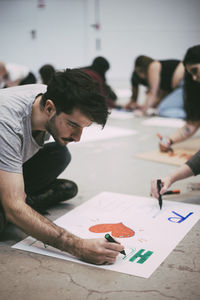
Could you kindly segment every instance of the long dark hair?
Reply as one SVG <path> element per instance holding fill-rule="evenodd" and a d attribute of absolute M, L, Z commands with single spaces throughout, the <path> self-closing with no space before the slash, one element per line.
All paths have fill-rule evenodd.
<path fill-rule="evenodd" d="M 189 121 L 199 121 L 200 119 L 200 83 L 196 81 L 194 81 L 191 75 L 186 70 L 184 80 L 184 108 L 186 112 L 186 120 Z M 200 64 L 200 45 L 196 45 L 188 49 L 185 55 L 183 62 L 185 66 L 189 64 Z"/>

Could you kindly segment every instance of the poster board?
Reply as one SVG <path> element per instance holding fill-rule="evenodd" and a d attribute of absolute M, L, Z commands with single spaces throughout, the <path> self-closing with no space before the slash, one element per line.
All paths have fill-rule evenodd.
<path fill-rule="evenodd" d="M 71 261 L 78 263 L 90 265 L 92 267 L 100 268 L 147 278 L 154 272 L 170 253 L 190 230 L 200 218 L 200 206 L 172 201 L 164 200 L 162 210 L 159 209 L 158 201 L 152 198 L 106 192 L 103 192 L 62 216 L 55 221 L 56 224 L 66 229 L 74 234 L 83 238 L 95 238 L 104 237 L 106 233 L 109 233 L 123 244 L 125 248 L 126 256 L 119 254 L 116 261 L 113 265 L 106 265 L 98 266 L 86 263 L 70 255 L 49 246 L 45 248 L 44 244 L 30 237 L 27 238 L 13 246 L 14 248 Z"/>
<path fill-rule="evenodd" d="M 184 126 L 185 122 L 184 120 L 180 119 L 173 118 L 155 117 L 151 117 L 153 118 L 148 118 L 148 119 L 143 121 L 142 124 L 145 126 L 165 127 L 180 128 Z"/>

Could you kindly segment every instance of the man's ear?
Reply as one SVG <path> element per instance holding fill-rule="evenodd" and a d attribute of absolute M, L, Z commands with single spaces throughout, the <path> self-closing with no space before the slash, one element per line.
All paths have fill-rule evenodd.
<path fill-rule="evenodd" d="M 44 107 L 45 112 L 49 115 L 47 116 L 52 116 L 56 111 L 55 105 L 54 104 L 52 100 L 48 99 L 45 104 L 45 109 Z"/>

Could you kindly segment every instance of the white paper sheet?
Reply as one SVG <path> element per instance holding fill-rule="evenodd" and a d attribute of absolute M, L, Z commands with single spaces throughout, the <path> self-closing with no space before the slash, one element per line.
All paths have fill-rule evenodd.
<path fill-rule="evenodd" d="M 120 127 L 105 126 L 105 128 L 103 130 L 100 126 L 93 124 L 92 126 L 85 128 L 84 129 L 81 138 L 80 142 L 88 142 L 95 141 L 104 140 L 121 137 L 124 137 L 137 134 L 138 133 L 136 130 L 119 128 Z M 50 142 L 54 141 L 53 137 L 51 136 L 49 140 L 46 142 Z"/>
<path fill-rule="evenodd" d="M 159 209 L 158 201 L 152 198 L 135 196 L 105 192 L 102 193 L 84 203 L 56 220 L 54 223 L 83 238 L 93 238 L 104 237 L 106 233 L 110 233 L 116 238 L 125 246 L 126 256 L 119 254 L 114 265 L 96 266 L 91 264 L 91 266 L 148 278 L 152 274 L 195 224 L 200 218 L 200 206 L 164 200 L 162 210 Z M 14 245 L 13 248 L 19 249 L 84 264 L 85 263 L 70 255 L 49 246 L 45 249 L 44 244 L 30 237 Z M 103 233 L 95 233 L 91 231 L 91 227 L 101 224 L 107 224 Z M 125 237 L 127 229 L 128 228 L 129 237 Z M 116 232 L 123 237 L 119 238 L 116 237 Z M 131 237 L 130 232 L 135 232 Z"/>
<path fill-rule="evenodd" d="M 149 119 L 148 119 L 144 121 L 143 122 L 142 124 L 146 126 L 155 126 L 170 127 L 179 128 L 185 125 L 185 121 L 181 119 L 169 118 L 154 117 Z"/>
<path fill-rule="evenodd" d="M 130 112 L 122 110 L 112 109 L 111 114 L 110 113 L 109 118 L 114 119 L 122 120 L 133 119 L 134 117 L 134 116 L 133 112 Z"/>

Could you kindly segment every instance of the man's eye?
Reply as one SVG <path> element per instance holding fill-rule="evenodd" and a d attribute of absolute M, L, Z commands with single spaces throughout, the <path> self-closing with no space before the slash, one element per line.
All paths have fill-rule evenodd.
<path fill-rule="evenodd" d="M 73 128 L 74 128 L 78 127 L 74 124 L 70 122 L 68 122 L 68 125 Z"/>
<path fill-rule="evenodd" d="M 191 71 L 193 75 L 196 75 L 198 70 L 196 69 L 198 68 L 193 68 Z"/>

